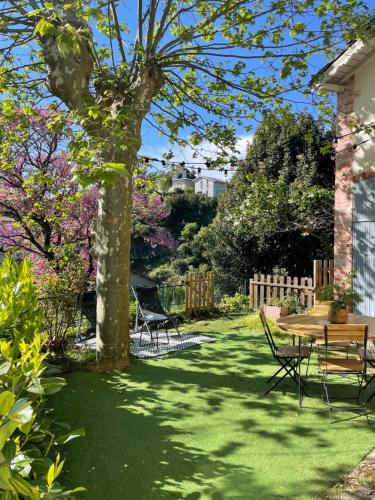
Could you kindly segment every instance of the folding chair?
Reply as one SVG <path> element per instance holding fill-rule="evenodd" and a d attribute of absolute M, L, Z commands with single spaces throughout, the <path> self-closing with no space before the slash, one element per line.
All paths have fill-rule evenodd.
<path fill-rule="evenodd" d="M 157 287 L 131 287 L 137 304 L 136 321 L 135 331 L 139 331 L 139 323 L 141 323 L 140 336 L 139 342 L 142 343 L 142 336 L 145 329 L 150 336 L 152 343 L 154 340 L 154 333 L 155 331 L 156 345 L 158 349 L 159 344 L 159 333 L 160 329 L 164 329 L 167 339 L 168 344 L 169 342 L 168 330 L 167 326 L 169 322 L 171 322 L 179 337 L 181 337 L 177 324 L 175 316 L 167 313 L 161 303 Z"/>
<path fill-rule="evenodd" d="M 367 369 L 368 366 L 375 369 L 375 349 L 372 347 L 365 350 L 362 346 L 359 350 L 359 355 L 361 360 L 365 365 L 365 380 L 366 382 L 363 388 L 363 390 L 367 389 L 375 378 L 375 372 L 368 378 Z M 373 391 L 371 395 L 367 399 L 368 402 L 375 396 L 375 391 Z M 375 346 L 375 340 L 374 342 L 374 348 Z"/>
<path fill-rule="evenodd" d="M 368 417 L 366 407 L 363 401 L 362 395 L 363 391 L 363 383 L 366 371 L 366 363 L 362 363 L 359 358 L 329 357 L 329 345 L 335 342 L 363 343 L 363 353 L 366 358 L 367 350 L 368 325 L 362 324 L 331 324 L 324 327 L 324 337 L 325 343 L 324 356 L 319 358 L 319 370 L 323 378 L 323 391 L 322 400 L 329 406 L 330 420 L 332 423 L 332 411 L 351 411 L 356 412 L 360 411 Z M 359 387 L 357 395 L 353 397 L 340 398 L 343 399 L 355 399 L 357 402 L 357 406 L 350 407 L 346 406 L 336 406 L 331 403 L 328 390 L 328 376 L 354 378 L 358 383 Z M 362 407 L 358 405 L 362 403 Z"/>
<path fill-rule="evenodd" d="M 84 336 L 88 336 L 96 332 L 96 303 L 97 303 L 95 290 L 89 290 L 81 293 L 78 300 L 78 307 L 80 311 L 80 316 L 79 323 L 77 331 L 77 337 L 80 337 L 81 333 L 82 316 L 85 316 L 88 321 L 90 326 L 89 329 L 84 332 Z"/>
<path fill-rule="evenodd" d="M 280 367 L 267 381 L 267 383 L 273 382 L 271 386 L 265 393 L 265 395 L 275 389 L 282 380 L 288 376 L 293 380 L 298 387 L 299 405 L 301 400 L 301 392 L 307 396 L 307 394 L 304 388 L 306 382 L 311 350 L 309 347 L 298 345 L 289 345 L 277 346 L 267 322 L 263 309 L 259 313 L 259 314 L 267 341 L 274 359 L 279 363 Z M 305 378 L 304 380 L 300 373 L 301 364 L 304 360 L 308 360 L 308 364 L 306 372 Z M 276 379 L 277 374 L 284 372 L 280 379 Z"/>

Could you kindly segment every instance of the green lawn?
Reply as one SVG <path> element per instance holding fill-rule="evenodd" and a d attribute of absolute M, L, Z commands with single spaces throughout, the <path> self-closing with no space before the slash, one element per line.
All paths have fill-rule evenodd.
<path fill-rule="evenodd" d="M 319 399 L 321 387 L 317 380 L 310 383 L 309 391 L 315 397 L 305 398 L 302 414 L 298 417 L 295 387 L 288 383 L 265 398 L 266 379 L 272 374 L 274 367 L 262 336 L 251 319 L 243 318 L 202 321 L 190 325 L 185 329 L 215 335 L 216 342 L 150 361 L 136 361 L 128 372 L 109 376 L 90 372 L 75 372 L 67 377 L 68 385 L 52 402 L 61 419 L 86 430 L 86 436 L 69 443 L 66 448 L 68 455 L 63 480 L 67 486 L 84 485 L 88 490 L 80 497 L 92 500 L 146 500 L 167 498 L 204 499 L 245 499 L 312 498 L 333 484 L 344 473 L 352 468 L 374 445 L 373 426 L 368 426 L 364 418 L 351 419 L 330 425 L 328 412 Z"/>

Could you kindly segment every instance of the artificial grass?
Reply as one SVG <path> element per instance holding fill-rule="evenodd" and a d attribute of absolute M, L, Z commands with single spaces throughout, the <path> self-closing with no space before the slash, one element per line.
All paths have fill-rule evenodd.
<path fill-rule="evenodd" d="M 328 412 L 319 399 L 322 387 L 314 378 L 308 387 L 311 397 L 305 398 L 302 413 L 298 417 L 296 390 L 290 382 L 284 383 L 277 392 L 264 396 L 266 380 L 276 370 L 264 340 L 251 317 L 196 322 L 185 329 L 215 335 L 216 342 L 170 355 L 163 358 L 135 362 L 127 372 L 110 375 L 87 372 L 77 372 L 67 376 L 68 386 L 52 400 L 58 416 L 76 427 L 85 427 L 86 436 L 67 444 L 68 457 L 62 481 L 68 486 L 84 485 L 88 490 L 79 497 L 91 500 L 147 500 L 171 498 L 227 500 L 232 499 L 312 499 L 337 481 L 342 474 L 350 470 L 374 445 L 373 426 L 368 425 L 365 418 L 350 418 L 352 414 L 341 414 L 351 419 L 330 424 Z"/>

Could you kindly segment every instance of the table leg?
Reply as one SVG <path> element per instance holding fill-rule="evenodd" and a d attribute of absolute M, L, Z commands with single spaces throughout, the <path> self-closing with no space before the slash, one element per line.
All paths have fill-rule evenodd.
<path fill-rule="evenodd" d="M 298 342 L 298 414 L 300 414 L 301 406 L 302 408 L 301 393 L 301 338 L 299 335 Z"/>

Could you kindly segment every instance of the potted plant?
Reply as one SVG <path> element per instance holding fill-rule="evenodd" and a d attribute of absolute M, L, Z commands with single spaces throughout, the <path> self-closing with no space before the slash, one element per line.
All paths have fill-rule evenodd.
<path fill-rule="evenodd" d="M 351 272 L 347 276 L 343 285 L 335 284 L 323 286 L 318 297 L 320 301 L 330 301 L 329 315 L 328 318 L 331 323 L 343 324 L 348 322 L 348 318 L 349 310 L 351 310 L 362 301 L 362 296 L 353 290 L 353 280 L 355 277 L 355 273 Z"/>
<path fill-rule="evenodd" d="M 269 304 L 264 304 L 264 312 L 266 317 L 273 320 L 276 320 L 287 315 L 292 314 L 300 313 L 303 309 L 300 302 L 299 297 L 295 294 L 289 294 L 276 299 L 271 299 Z"/>

